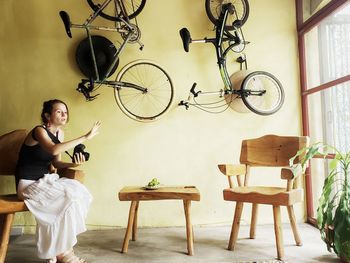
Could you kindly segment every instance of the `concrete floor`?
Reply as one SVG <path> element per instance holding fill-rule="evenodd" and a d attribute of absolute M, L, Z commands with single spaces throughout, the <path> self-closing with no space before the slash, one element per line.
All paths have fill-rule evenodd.
<path fill-rule="evenodd" d="M 90 263 L 110 263 L 114 262 L 133 263 L 141 262 L 146 263 L 175 263 L 187 262 L 192 263 L 213 262 L 241 263 L 250 261 L 259 262 L 275 262 L 276 252 L 273 225 L 257 225 L 256 239 L 252 240 L 248 239 L 249 231 L 249 226 L 241 226 L 238 242 L 234 251 L 227 251 L 227 247 L 230 230 L 230 226 L 194 226 L 195 239 L 194 246 L 194 256 L 187 256 L 186 236 L 185 227 L 169 228 L 139 228 L 137 241 L 130 241 L 128 253 L 122 255 L 121 250 L 125 229 L 88 231 L 80 235 L 78 244 L 75 248 L 76 254 L 84 258 Z M 299 224 L 299 229 L 304 245 L 300 247 L 295 246 L 293 236 L 289 225 L 284 225 L 283 230 L 285 254 L 285 262 L 294 263 L 339 262 L 335 254 L 329 253 L 320 238 L 319 231 L 308 224 Z M 36 258 L 35 235 L 12 236 L 5 263 L 34 263 L 45 262 Z"/>

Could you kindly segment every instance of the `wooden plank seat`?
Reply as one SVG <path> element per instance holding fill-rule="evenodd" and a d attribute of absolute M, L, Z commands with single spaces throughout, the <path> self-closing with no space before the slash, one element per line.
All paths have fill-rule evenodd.
<path fill-rule="evenodd" d="M 22 200 L 18 200 L 17 194 L 9 194 L 7 195 L 0 195 L 0 214 L 12 213 L 17 212 L 28 211 L 28 210 L 25 204 Z"/>
<path fill-rule="evenodd" d="M 23 201 L 18 199 L 16 193 L 11 193 L 9 194 L 0 194 L 0 263 L 4 263 L 9 242 L 10 233 L 14 218 L 15 213 L 28 211 L 28 209 Z M 16 130 L 0 136 L 0 176 L 14 176 L 19 151 L 21 146 L 25 139 L 27 131 L 23 129 L 21 130 Z M 84 177 L 84 171 L 72 169 L 60 169 L 57 173 L 61 176 L 78 180 L 82 182 Z"/>
<path fill-rule="evenodd" d="M 293 189 L 287 192 L 286 193 L 286 188 L 276 187 L 270 187 L 258 186 L 246 187 L 236 187 L 225 189 L 223 190 L 224 200 L 229 201 L 235 200 L 239 202 L 255 203 L 275 205 L 283 206 L 284 205 L 292 205 L 303 200 L 303 189 Z"/>

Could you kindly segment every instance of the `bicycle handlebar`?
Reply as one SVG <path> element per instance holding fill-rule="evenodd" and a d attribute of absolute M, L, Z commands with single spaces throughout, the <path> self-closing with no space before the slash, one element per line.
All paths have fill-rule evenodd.
<path fill-rule="evenodd" d="M 190 92 L 192 93 L 194 97 L 197 97 L 200 92 L 201 94 L 201 91 L 197 91 L 196 93 L 195 88 L 197 85 L 197 83 L 193 83 L 192 88 L 191 86 Z"/>

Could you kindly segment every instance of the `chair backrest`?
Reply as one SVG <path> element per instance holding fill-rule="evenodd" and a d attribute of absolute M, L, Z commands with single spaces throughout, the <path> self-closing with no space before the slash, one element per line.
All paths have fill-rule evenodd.
<path fill-rule="evenodd" d="M 0 175 L 14 175 L 17 162 L 18 158 L 18 154 L 20 150 L 20 148 L 26 138 L 27 132 L 24 128 L 20 130 L 16 130 L 6 134 L 0 136 Z"/>
<path fill-rule="evenodd" d="M 240 163 L 252 166 L 277 166 L 275 167 L 289 166 L 289 159 L 295 155 L 297 151 L 303 148 L 308 145 L 308 137 L 304 136 L 296 137 L 298 136 L 287 136 L 267 135 L 259 138 L 244 140 L 242 143 L 240 159 Z M 300 162 L 296 158 L 295 163 Z"/>

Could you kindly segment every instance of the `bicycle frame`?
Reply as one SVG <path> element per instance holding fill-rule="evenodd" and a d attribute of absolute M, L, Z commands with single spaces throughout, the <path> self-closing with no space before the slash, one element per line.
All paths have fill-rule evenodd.
<path fill-rule="evenodd" d="M 250 43 L 246 41 L 238 36 L 237 30 L 240 30 L 242 35 L 243 35 L 241 28 L 236 28 L 234 31 L 234 35 L 230 33 L 224 29 L 230 10 L 234 9 L 233 5 L 230 3 L 222 5 L 222 11 L 219 17 L 219 26 L 216 27 L 216 38 L 207 38 L 195 40 L 191 40 L 192 43 L 211 43 L 215 46 L 217 59 L 217 63 L 219 67 L 219 72 L 224 84 L 224 89 L 219 91 L 209 92 L 204 92 L 200 91 L 196 92 L 194 90 L 195 85 L 191 88 L 191 92 L 195 98 L 200 93 L 204 95 L 208 95 L 219 94 L 219 97 L 226 95 L 232 94 L 240 96 L 244 96 L 255 95 L 259 96 L 263 95 L 265 91 L 252 91 L 248 90 L 234 89 L 227 70 L 226 63 L 226 57 L 228 53 L 232 48 L 241 44 L 245 44 Z M 234 41 L 225 50 L 223 47 L 223 43 L 229 41 Z M 242 61 L 236 60 L 240 63 L 246 63 L 245 58 L 240 57 Z"/>
<path fill-rule="evenodd" d="M 107 80 L 107 78 L 112 71 L 125 47 L 134 33 L 135 28 L 129 22 L 128 16 L 125 13 L 125 9 L 122 1 L 116 1 L 119 3 L 121 12 L 124 15 L 119 17 L 118 24 L 122 23 L 124 25 L 117 27 L 112 27 L 98 26 L 92 25 L 93 21 L 100 15 L 98 14 L 109 5 L 112 0 L 105 0 L 101 6 L 93 12 L 83 24 L 75 24 L 70 22 L 69 15 L 62 10 L 63 14 L 60 13 L 62 19 L 65 25 L 67 34 L 70 38 L 72 36 L 69 28 L 78 28 L 85 29 L 86 33 L 88 37 L 90 53 L 93 64 L 94 72 L 97 79 L 82 79 L 82 82 L 78 86 L 77 90 L 83 94 L 87 100 L 93 100 L 99 94 L 92 96 L 90 94 L 94 89 L 94 84 L 101 84 L 109 86 L 117 89 L 122 88 L 131 88 L 139 90 L 145 93 L 147 92 L 147 88 L 141 87 L 132 83 L 113 81 Z M 100 30 L 104 31 L 117 32 L 124 35 L 124 40 L 114 55 L 114 57 L 105 74 L 102 77 L 99 71 L 97 65 L 91 33 L 91 30 Z M 143 44 L 141 42 L 137 41 L 140 45 L 140 50 L 144 49 L 143 48 Z M 85 84 L 89 84 L 86 87 Z"/>
<path fill-rule="evenodd" d="M 239 83 L 239 87 L 233 86 L 236 81 L 229 76 L 226 65 L 226 57 L 229 51 L 240 53 L 249 42 L 245 41 L 241 27 L 242 25 L 241 20 L 239 20 L 234 6 L 231 2 L 221 6 L 221 12 L 218 18 L 214 24 L 216 25 L 215 32 L 215 38 L 207 38 L 196 40 L 192 40 L 189 32 L 186 27 L 181 29 L 180 33 L 185 51 L 188 52 L 190 43 L 212 43 L 215 47 L 217 59 L 217 63 L 219 67 L 220 75 L 224 84 L 224 88 L 218 91 L 210 92 L 195 91 L 196 83 L 194 83 L 191 89 L 187 100 L 181 100 L 178 105 L 183 106 L 187 109 L 192 105 L 204 111 L 211 113 L 219 113 L 225 111 L 236 98 L 241 99 L 247 108 L 253 112 L 262 115 L 269 115 L 275 113 L 282 106 L 284 99 L 284 92 L 282 86 L 276 77 L 269 73 L 263 71 L 245 72 L 246 76 Z M 217 94 L 224 99 L 214 102 L 204 102 L 200 103 L 195 99 L 200 95 L 212 95 Z M 269 94 L 274 98 L 261 106 L 255 103 L 260 101 L 253 98 L 249 98 L 250 96 L 261 97 L 267 93 L 267 88 L 269 88 Z M 234 32 L 232 34 L 227 28 L 227 20 L 230 15 L 236 15 L 236 20 L 230 26 Z M 247 64 L 245 56 L 239 56 L 236 60 L 241 66 L 241 71 L 244 63 L 247 70 Z M 266 89 L 263 85 L 261 80 L 266 81 Z M 223 44 L 228 42 L 227 49 Z M 244 45 L 242 48 L 237 45 Z M 219 105 L 222 101 L 225 104 Z M 265 103 L 267 101 L 264 96 Z M 272 86 L 272 93 L 270 91 Z M 226 108 L 222 110 L 225 105 Z M 219 108 L 221 110 L 215 110 Z"/>
<path fill-rule="evenodd" d="M 220 26 L 216 28 L 216 37 L 217 43 L 215 43 L 216 51 L 218 62 L 220 74 L 224 83 L 225 87 L 225 91 L 226 89 L 230 90 L 233 90 L 232 84 L 229 78 L 229 77 L 226 66 L 226 54 L 228 53 L 228 49 L 227 49 L 223 52 L 222 44 L 223 42 L 224 26 L 225 26 L 229 10 L 229 6 L 225 5 L 223 7 L 225 10 L 226 8 L 225 12 L 220 14 L 219 21 L 221 21 Z M 236 45 L 240 44 L 237 42 L 238 43 L 235 42 Z"/>
<path fill-rule="evenodd" d="M 139 43 L 142 51 L 143 44 L 139 42 L 140 36 L 140 31 L 137 24 L 136 17 L 141 11 L 146 1 L 142 0 L 137 8 L 133 10 L 123 5 L 123 0 L 115 0 L 115 9 L 107 11 L 116 11 L 116 15 L 111 16 L 107 14 L 105 9 L 112 0 L 104 0 L 102 4 L 95 4 L 92 0 L 88 0 L 89 5 L 94 11 L 86 20 L 84 24 L 72 24 L 66 11 L 60 11 L 60 15 L 63 21 L 68 36 L 72 38 L 71 27 L 80 28 L 86 31 L 87 36 L 79 45 L 77 51 L 77 62 L 82 72 L 87 78 L 81 80 L 76 90 L 84 95 L 85 99 L 89 101 L 93 100 L 100 94 L 90 95 L 102 85 L 113 88 L 116 102 L 122 112 L 129 117 L 134 120 L 145 122 L 153 121 L 159 118 L 169 110 L 174 97 L 174 88 L 169 74 L 160 66 L 153 61 L 145 60 L 137 60 L 127 64 L 118 73 L 115 80 L 109 80 L 107 79 L 114 71 L 118 67 L 119 57 L 125 47 L 126 43 Z M 102 30 L 106 31 L 119 32 L 124 41 L 116 49 L 108 39 L 101 36 L 95 36 L 91 35 L 91 30 Z M 95 21 L 98 15 L 106 19 L 117 23 L 114 27 L 96 26 L 91 24 Z M 95 56 L 95 51 L 99 49 L 100 42 L 102 48 L 104 47 L 102 59 L 103 63 L 99 63 L 99 56 Z M 128 21 L 135 18 L 136 24 L 131 23 Z M 125 10 L 131 11 L 130 15 L 126 15 Z M 90 57 L 92 61 L 87 61 Z"/>
<path fill-rule="evenodd" d="M 104 83 L 104 82 L 111 72 L 118 60 L 120 54 L 124 49 L 125 45 L 130 39 L 133 32 L 133 28 L 130 24 L 125 14 L 124 18 L 120 17 L 121 22 L 127 27 L 127 30 L 120 28 L 112 28 L 100 26 L 96 26 L 92 25 L 93 22 L 102 10 L 107 7 L 112 0 L 106 0 L 101 6 L 100 8 L 91 14 L 84 24 L 80 25 L 81 24 L 71 24 L 71 27 L 77 28 L 81 28 L 85 29 L 88 37 L 91 53 L 96 79 L 94 82 L 102 84 L 112 84 L 110 83 Z M 94 52 L 91 52 L 94 50 L 90 30 L 99 30 L 116 32 L 121 33 L 127 33 L 126 37 L 125 37 L 123 42 L 117 51 L 111 64 L 106 72 L 105 76 L 100 76 L 98 71 L 97 64 Z M 122 11 L 123 13 L 123 6 L 122 1 L 117 1 L 120 3 Z M 142 43 L 140 47 L 143 47 Z"/>
<path fill-rule="evenodd" d="M 219 94 L 221 98 L 223 93 L 226 94 L 239 94 L 239 91 L 234 89 L 230 80 L 226 65 L 226 56 L 231 49 L 235 46 L 241 44 L 243 40 L 238 36 L 236 30 L 233 35 L 230 33 L 225 31 L 224 27 L 226 23 L 229 11 L 232 4 L 225 4 L 221 13 L 219 17 L 220 25 L 216 27 L 216 38 L 207 38 L 195 40 L 191 40 L 192 43 L 211 43 L 215 46 L 217 59 L 217 63 L 219 67 L 220 75 L 223 81 L 224 85 L 224 89 L 217 92 L 201 92 L 201 94 L 209 94 L 207 95 L 215 94 Z M 231 44 L 224 50 L 223 43 L 227 41 L 231 41 L 235 41 Z M 191 90 L 193 91 L 193 87 Z"/>

